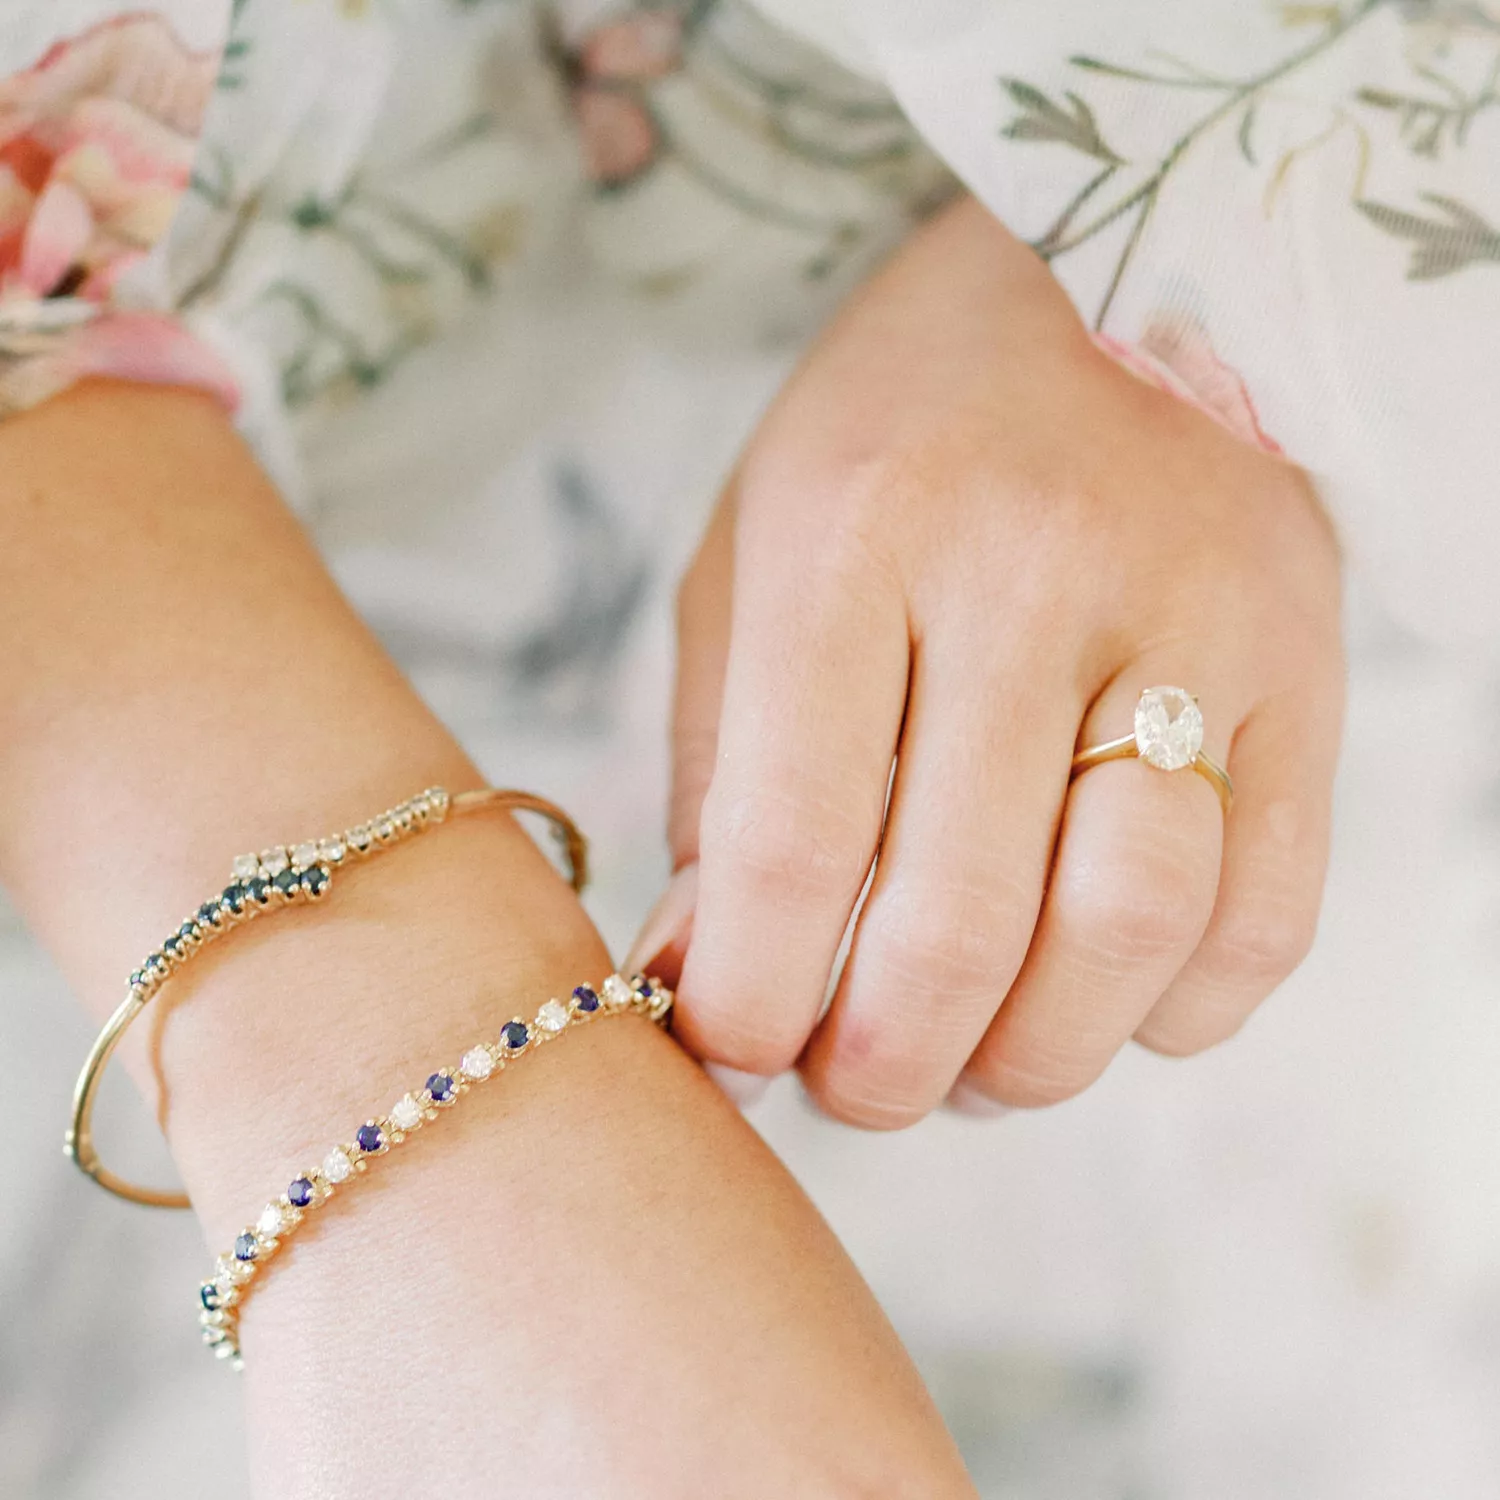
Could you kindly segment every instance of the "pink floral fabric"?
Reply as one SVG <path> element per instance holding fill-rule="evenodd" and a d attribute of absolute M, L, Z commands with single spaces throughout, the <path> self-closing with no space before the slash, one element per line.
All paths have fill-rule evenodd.
<path fill-rule="evenodd" d="M 1216 353 L 1205 329 L 1195 322 L 1162 320 L 1150 323 L 1140 344 L 1128 343 L 1098 332 L 1092 335 L 1095 345 L 1137 378 L 1186 402 L 1218 422 L 1240 440 L 1274 455 L 1283 455 L 1282 446 L 1264 430 L 1244 379 Z"/>
<path fill-rule="evenodd" d="M 31 405 L 90 375 L 197 385 L 227 405 L 280 481 L 296 485 L 291 412 L 335 405 L 384 381 L 416 347 L 463 320 L 466 308 L 522 258 L 543 263 L 560 248 L 544 231 L 581 217 L 600 272 L 657 295 L 715 278 L 755 282 L 757 307 L 816 308 L 911 225 L 951 181 L 886 94 L 788 39 L 739 0 L 520 0 L 483 6 L 414 0 L 393 7 L 356 0 L 174 0 L 55 0 L 26 0 L 0 30 L 0 415 Z"/>
<path fill-rule="evenodd" d="M 223 355 L 186 325 L 171 295 L 151 295 L 150 257 L 163 245 L 190 189 L 216 85 L 240 89 L 252 67 L 262 86 L 273 75 L 268 48 L 287 48 L 294 12 L 269 6 L 257 14 L 261 29 L 229 44 L 189 45 L 164 9 L 180 0 L 158 0 L 158 8 L 110 14 L 107 0 L 104 20 L 59 38 L 8 78 L 0 49 L 0 413 L 35 404 L 88 375 L 197 386 L 235 410 L 242 392 Z M 565 87 L 582 178 L 616 198 L 683 172 L 752 219 L 797 221 L 751 180 L 737 181 L 727 159 L 700 161 L 697 136 L 676 135 L 654 91 L 691 71 L 690 46 L 708 6 L 683 3 L 625 4 L 569 28 L 566 0 L 559 0 L 551 54 Z M 1245 382 L 1217 353 L 1204 326 L 1163 317 L 1134 342 L 1100 332 L 1095 342 L 1136 376 L 1206 412 L 1244 440 L 1275 453 L 1281 449 L 1264 429 Z M 391 361 L 361 349 L 363 330 L 334 310 L 330 265 L 291 292 L 281 279 L 263 290 L 301 308 L 311 327 L 279 360 L 283 398 L 294 403 L 318 385 L 309 374 L 314 345 L 332 350 L 358 385 L 373 384 Z M 823 107 L 855 135 L 834 143 L 825 160 L 848 163 L 830 197 L 863 170 L 883 172 L 908 143 L 883 126 L 864 139 L 882 113 L 871 99 L 848 103 L 833 92 Z M 227 222 L 203 226 L 204 239 L 224 234 L 236 249 L 276 195 L 274 183 L 234 189 L 237 139 L 220 141 L 212 158 L 226 185 L 200 190 Z M 788 98 L 804 109 L 812 95 L 803 87 L 769 86 L 769 172 L 780 178 L 798 157 L 815 164 L 820 143 L 800 140 L 800 117 L 783 113 Z M 354 207 L 353 177 L 340 195 L 293 206 L 289 218 L 305 235 L 369 247 L 369 217 L 345 225 L 338 204 Z M 386 282 L 380 289 L 387 310 L 418 301 L 412 289 L 433 279 L 408 250 L 383 244 L 365 259 Z M 744 116 L 730 90 L 761 71 L 762 60 L 740 58 L 713 91 Z M 469 245 L 461 224 L 434 222 L 421 228 L 431 247 Z M 489 276 L 481 255 L 456 263 L 472 286 Z M 830 217 L 826 231 L 830 247 L 848 239 L 848 224 Z M 398 351 L 414 341 L 398 315 L 389 343 Z M 401 207 L 386 228 L 412 230 L 414 215 Z M 355 117 L 369 108 L 352 94 L 336 108 Z M 931 189 L 931 175 L 913 178 L 913 201 Z M 214 273 L 227 286 L 233 269 L 221 259 Z M 275 108 L 275 90 L 266 87 L 261 105 Z M 797 209 L 817 234 L 819 222 Z"/>
<path fill-rule="evenodd" d="M 236 384 L 223 362 L 167 315 L 131 309 L 122 294 L 122 280 L 162 240 L 189 182 L 196 146 L 219 64 L 218 54 L 190 52 L 159 16 L 138 12 L 119 16 L 56 43 L 30 67 L 0 82 L 0 411 L 28 406 L 89 375 L 202 386 L 232 408 L 237 400 Z"/>

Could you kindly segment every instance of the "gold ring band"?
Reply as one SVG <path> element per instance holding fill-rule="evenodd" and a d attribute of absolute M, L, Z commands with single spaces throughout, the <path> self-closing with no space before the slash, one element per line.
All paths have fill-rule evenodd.
<path fill-rule="evenodd" d="M 1133 733 L 1079 751 L 1072 759 L 1070 781 L 1090 768 L 1115 760 L 1138 758 L 1163 771 L 1194 770 L 1214 788 L 1226 817 L 1234 801 L 1234 785 L 1227 771 L 1202 750 L 1203 722 L 1196 698 L 1179 687 L 1148 688 L 1141 693 L 1136 710 L 1136 727 Z"/>
<path fill-rule="evenodd" d="M 1070 779 L 1093 767 L 1115 760 L 1140 758 L 1140 753 L 1133 734 L 1080 751 L 1073 759 Z M 1228 773 L 1205 753 L 1199 750 L 1187 768 L 1194 770 L 1212 785 L 1227 816 L 1235 797 L 1233 783 Z"/>

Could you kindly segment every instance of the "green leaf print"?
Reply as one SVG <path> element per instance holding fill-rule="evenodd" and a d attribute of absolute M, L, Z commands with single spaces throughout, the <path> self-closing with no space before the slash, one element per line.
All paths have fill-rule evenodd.
<path fill-rule="evenodd" d="M 1415 242 L 1406 279 L 1420 281 L 1439 279 L 1470 266 L 1486 262 L 1500 265 L 1500 232 L 1472 207 L 1450 197 L 1434 193 L 1421 193 L 1420 198 L 1440 210 L 1442 217 L 1427 217 L 1371 200 L 1360 200 L 1355 205 L 1376 226 L 1391 235 Z"/>
<path fill-rule="evenodd" d="M 1015 141 L 1052 142 L 1066 145 L 1101 162 L 1118 165 L 1122 160 L 1104 141 L 1095 116 L 1089 105 L 1073 92 L 1067 91 L 1064 95 L 1072 109 L 1065 109 L 1052 101 L 1039 89 L 1018 79 L 1004 78 L 999 81 L 1022 112 L 1001 129 L 1001 136 Z"/>

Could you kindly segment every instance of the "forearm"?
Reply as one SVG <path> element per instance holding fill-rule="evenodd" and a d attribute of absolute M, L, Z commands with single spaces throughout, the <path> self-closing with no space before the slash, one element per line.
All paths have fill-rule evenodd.
<path fill-rule="evenodd" d="M 244 1326 L 259 1485 L 263 1494 L 380 1497 L 429 1480 L 441 1456 L 535 1495 L 967 1493 L 945 1438 L 894 1339 L 828 1232 L 759 1142 L 669 1041 L 632 1019 L 586 1029 L 490 1087 L 310 1227 L 246 1308 Z M 193 396 L 103 387 L 83 391 L 0 428 L 0 873 L 82 997 L 102 1016 L 145 951 L 222 880 L 227 854 L 341 826 L 428 784 L 475 785 L 477 774 L 353 616 L 217 410 Z M 486 816 L 444 826 L 368 867 L 349 870 L 322 908 L 287 912 L 209 949 L 155 999 L 121 1056 L 160 1108 L 178 1163 L 213 1245 L 222 1245 L 293 1173 L 478 1036 L 608 966 L 599 942 L 568 891 L 510 819 Z M 700 1374 L 727 1361 L 738 1377 L 729 1411 Z"/>

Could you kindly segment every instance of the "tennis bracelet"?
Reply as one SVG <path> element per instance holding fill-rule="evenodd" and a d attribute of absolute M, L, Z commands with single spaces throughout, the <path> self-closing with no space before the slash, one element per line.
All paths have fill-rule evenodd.
<path fill-rule="evenodd" d="M 279 1197 L 267 1203 L 255 1221 L 237 1236 L 231 1249 L 217 1258 L 211 1275 L 198 1289 L 199 1316 L 203 1339 L 215 1356 L 243 1369 L 239 1329 L 241 1310 L 268 1265 L 307 1220 L 367 1170 L 372 1161 L 400 1145 L 455 1104 L 472 1089 L 576 1027 L 612 1015 L 637 1013 L 662 1026 L 669 1025 L 673 994 L 654 979 L 639 977 L 629 982 L 613 973 L 597 988 L 580 984 L 566 1002 L 549 998 L 529 1022 L 517 1016 L 503 1025 L 495 1038 L 472 1045 L 454 1064 L 434 1070 L 421 1088 L 402 1094 L 384 1115 L 368 1119 L 355 1130 L 352 1140 L 333 1146 L 316 1166 L 299 1172 Z"/>

